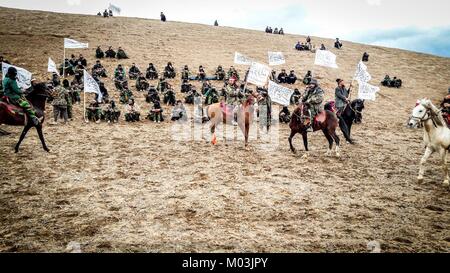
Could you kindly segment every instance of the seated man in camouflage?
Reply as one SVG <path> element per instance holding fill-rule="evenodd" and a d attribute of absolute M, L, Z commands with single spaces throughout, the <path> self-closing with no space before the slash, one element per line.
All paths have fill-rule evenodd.
<path fill-rule="evenodd" d="M 104 58 L 105 54 L 99 45 L 96 50 L 96 58 L 100 59 Z"/>
<path fill-rule="evenodd" d="M 323 105 L 322 105 L 324 98 L 324 91 L 320 87 L 316 79 L 312 79 L 306 90 L 302 101 L 306 106 L 310 115 L 305 120 L 305 125 L 307 128 L 307 132 L 313 132 L 313 128 L 312 126 L 314 119 L 319 113 L 323 111 Z"/>
<path fill-rule="evenodd" d="M 294 91 L 294 92 L 291 98 L 291 104 L 297 105 L 299 102 L 301 98 L 301 94 L 299 90 L 300 89 L 295 88 Z"/>
<path fill-rule="evenodd" d="M 129 58 L 125 52 L 121 47 L 119 47 L 117 53 L 117 59 L 127 59 Z"/>
<path fill-rule="evenodd" d="M 208 89 L 205 94 L 205 105 L 209 105 L 220 102 L 219 101 L 219 97 L 220 97 L 218 92 L 217 91 L 214 87 L 212 87 Z"/>
<path fill-rule="evenodd" d="M 159 92 L 163 93 L 168 89 L 170 88 L 170 84 L 168 83 L 164 77 L 162 78 L 161 78 L 158 84 L 157 89 Z"/>
<path fill-rule="evenodd" d="M 122 66 L 123 65 L 119 64 L 114 73 L 114 79 L 115 85 L 118 90 L 121 90 L 125 88 L 128 84 L 126 77 L 125 71 Z"/>
<path fill-rule="evenodd" d="M 92 73 L 93 77 L 95 75 L 99 77 L 107 77 L 106 70 L 101 63 L 100 60 L 97 60 L 95 65 L 94 65 L 92 69 Z"/>
<path fill-rule="evenodd" d="M 105 118 L 105 120 L 109 123 L 115 123 L 119 122 L 120 112 L 121 114 L 121 112 L 116 105 L 114 100 L 111 100 L 109 104 L 107 105 L 106 109 L 103 114 Z"/>
<path fill-rule="evenodd" d="M 281 73 L 277 76 L 279 77 L 277 78 L 279 83 L 287 83 L 288 74 L 287 74 L 285 69 L 282 69 Z"/>
<path fill-rule="evenodd" d="M 113 50 L 111 46 L 110 45 L 108 49 L 105 53 L 105 56 L 108 58 L 116 58 L 117 53 Z"/>
<path fill-rule="evenodd" d="M 289 124 L 291 119 L 291 114 L 287 106 L 284 106 L 282 110 L 280 111 L 279 116 L 279 121 L 280 123 L 284 123 Z"/>
<path fill-rule="evenodd" d="M 136 80 L 140 73 L 141 73 L 139 68 L 137 67 L 135 63 L 132 63 L 132 65 L 129 70 L 129 78 L 132 80 Z"/>
<path fill-rule="evenodd" d="M 120 92 L 120 103 L 125 104 L 130 100 L 133 99 L 133 94 L 131 90 L 130 91 L 126 85 Z"/>
<path fill-rule="evenodd" d="M 149 63 L 149 65 L 146 72 L 146 78 L 150 80 L 153 80 L 158 79 L 158 74 L 156 69 L 153 64 L 154 63 Z"/>
<path fill-rule="evenodd" d="M 192 86 L 191 90 L 188 92 L 185 98 L 185 103 L 188 104 L 194 104 L 194 99 L 197 94 L 198 94 L 194 86 Z"/>
<path fill-rule="evenodd" d="M 391 86 L 391 79 L 389 75 L 386 75 L 384 79 L 381 83 L 382 85 L 387 87 Z"/>
<path fill-rule="evenodd" d="M 190 84 L 188 80 L 183 80 L 181 87 L 181 93 L 188 93 L 191 89 L 192 85 Z"/>
<path fill-rule="evenodd" d="M 141 72 L 137 78 L 136 83 L 136 87 L 138 91 L 144 91 L 148 89 L 149 85 L 148 81 L 142 73 Z"/>
<path fill-rule="evenodd" d="M 201 66 L 200 64 L 199 69 L 197 76 L 197 79 L 201 81 L 205 80 L 206 78 L 206 73 L 202 65 Z"/>
<path fill-rule="evenodd" d="M 185 65 L 181 73 L 181 78 L 184 82 L 184 80 L 189 80 L 191 73 L 188 67 L 188 65 Z"/>
<path fill-rule="evenodd" d="M 159 97 L 157 89 L 153 86 L 151 86 L 148 88 L 148 92 L 146 96 L 146 102 L 148 103 L 152 103 L 157 100 L 160 101 L 160 97 Z"/>
<path fill-rule="evenodd" d="M 234 80 L 239 80 L 240 78 L 239 74 L 235 68 L 233 67 L 235 66 L 231 66 L 228 72 L 227 73 L 227 79 L 231 79 L 233 77 L 236 79 Z"/>
<path fill-rule="evenodd" d="M 310 84 L 312 77 L 312 72 L 310 71 L 308 71 L 306 75 L 305 75 L 303 80 L 303 84 L 308 85 Z"/>
<path fill-rule="evenodd" d="M 11 104 L 21 107 L 31 120 L 34 126 L 38 126 L 40 122 L 36 115 L 36 111 L 26 98 L 23 92 L 19 87 L 16 80 L 17 76 L 17 69 L 13 67 L 9 67 L 6 75 L 3 81 L 3 90 L 4 96 L 6 96 Z"/>
<path fill-rule="evenodd" d="M 68 58 L 66 58 L 63 64 L 60 65 L 60 75 L 67 76 L 76 74 L 74 68 L 71 63 L 70 63 Z"/>
<path fill-rule="evenodd" d="M 153 106 L 149 113 L 147 117 L 150 121 L 154 121 L 155 123 L 159 123 L 164 121 L 163 114 L 163 110 L 161 106 L 160 101 L 156 100 L 155 102 L 154 100 Z"/>
<path fill-rule="evenodd" d="M 138 105 L 136 104 L 135 103 L 134 99 L 130 99 L 127 106 L 126 105 L 125 120 L 128 122 L 138 122 L 140 119 L 140 109 Z"/>
<path fill-rule="evenodd" d="M 168 106 L 174 106 L 176 102 L 176 100 L 175 93 L 173 89 L 169 88 L 164 94 L 164 104 L 166 104 Z"/>
<path fill-rule="evenodd" d="M 226 75 L 225 71 L 224 71 L 222 66 L 220 65 L 219 65 L 216 70 L 215 74 L 216 78 L 216 80 L 224 80 Z"/>
<path fill-rule="evenodd" d="M 86 106 L 86 112 L 87 118 L 86 122 L 92 121 L 93 122 L 100 123 L 102 111 L 101 110 L 99 103 L 95 100 L 91 102 L 87 108 Z"/>
<path fill-rule="evenodd" d="M 168 62 L 167 66 L 165 67 L 164 76 L 165 77 L 171 79 L 175 78 L 176 76 L 175 68 L 173 66 L 171 62 Z"/>

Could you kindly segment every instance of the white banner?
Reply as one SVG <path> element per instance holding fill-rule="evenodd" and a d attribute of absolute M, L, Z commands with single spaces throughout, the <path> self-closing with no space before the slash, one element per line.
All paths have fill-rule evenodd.
<path fill-rule="evenodd" d="M 88 48 L 88 43 L 82 43 L 72 39 L 64 38 L 64 48 L 71 49 L 77 49 L 84 48 Z"/>
<path fill-rule="evenodd" d="M 290 89 L 277 84 L 273 81 L 269 81 L 269 85 L 268 90 L 269 95 L 272 100 L 273 101 L 280 104 L 284 106 L 289 106 L 290 102 L 290 100 L 294 92 L 294 91 Z"/>
<path fill-rule="evenodd" d="M 369 74 L 367 70 L 367 66 L 361 61 L 360 61 L 357 67 L 356 72 L 354 78 L 355 79 L 359 82 L 368 83 L 372 78 L 370 74 Z"/>
<path fill-rule="evenodd" d="M 100 90 L 100 88 L 98 84 L 92 76 L 85 70 L 84 71 L 84 92 L 87 93 L 96 93 L 98 96 L 97 102 L 98 100 L 99 104 L 102 100 L 102 94 Z"/>
<path fill-rule="evenodd" d="M 115 13 L 120 14 L 121 12 L 121 8 L 110 3 L 109 6 L 109 10 L 113 11 Z"/>
<path fill-rule="evenodd" d="M 235 56 L 234 61 L 235 64 L 247 65 L 251 65 L 253 61 L 249 58 L 248 57 L 237 52 L 235 52 Z"/>
<path fill-rule="evenodd" d="M 31 86 L 32 73 L 22 68 L 18 67 L 2 62 L 2 79 L 3 81 L 5 77 L 9 68 L 13 67 L 17 69 L 17 81 L 18 87 L 22 89 L 23 90 L 30 88 Z"/>
<path fill-rule="evenodd" d="M 358 98 L 364 100 L 370 100 L 375 101 L 376 99 L 376 93 L 381 90 L 380 89 L 379 87 L 368 84 L 369 83 L 360 82 L 359 85 L 359 89 Z"/>
<path fill-rule="evenodd" d="M 255 62 L 251 65 L 247 79 L 247 82 L 254 84 L 258 86 L 265 86 L 269 77 L 271 73 L 271 68 L 263 64 L 257 63 Z"/>
<path fill-rule="evenodd" d="M 269 65 L 272 66 L 281 65 L 286 63 L 284 56 L 282 52 L 268 52 L 269 60 Z"/>
<path fill-rule="evenodd" d="M 49 57 L 48 64 L 48 72 L 55 73 L 57 73 L 59 76 L 59 73 L 56 65 L 54 61 Z"/>
<path fill-rule="evenodd" d="M 336 55 L 329 51 L 323 50 L 317 50 L 316 53 L 315 61 L 315 65 L 317 65 L 334 68 L 338 68 L 337 64 L 336 63 Z"/>

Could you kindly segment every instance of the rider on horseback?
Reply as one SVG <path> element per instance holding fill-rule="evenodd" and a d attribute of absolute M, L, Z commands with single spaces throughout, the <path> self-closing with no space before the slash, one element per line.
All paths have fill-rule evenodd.
<path fill-rule="evenodd" d="M 233 107 L 233 125 L 237 126 L 237 112 L 242 98 L 244 97 L 237 85 L 236 82 L 236 78 L 232 76 L 229 80 L 228 84 L 225 88 L 226 96 L 226 104 Z"/>
<path fill-rule="evenodd" d="M 317 79 L 312 79 L 309 84 L 304 95 L 302 101 L 307 108 L 309 113 L 309 117 L 306 117 L 304 125 L 307 127 L 307 132 L 313 132 L 313 128 L 312 126 L 314 119 L 316 115 L 323 111 L 323 107 L 322 105 L 324 98 L 324 91 L 320 88 Z"/>
<path fill-rule="evenodd" d="M 36 116 L 36 113 L 34 109 L 25 97 L 22 90 L 18 86 L 16 79 L 17 75 L 17 71 L 15 67 L 10 67 L 7 73 L 3 82 L 4 95 L 9 99 L 10 103 L 15 104 L 13 105 L 20 106 L 26 112 L 32 121 L 35 126 L 39 125 L 39 120 Z"/>
<path fill-rule="evenodd" d="M 344 80 L 341 79 L 337 79 L 336 82 L 338 83 L 338 87 L 335 90 L 335 106 L 337 110 L 337 115 L 339 118 L 345 108 L 350 102 L 349 97 L 351 90 L 352 84 L 347 90 Z"/>

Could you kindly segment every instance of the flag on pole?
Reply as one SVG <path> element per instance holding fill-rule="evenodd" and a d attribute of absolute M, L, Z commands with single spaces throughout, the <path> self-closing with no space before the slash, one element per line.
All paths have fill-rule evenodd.
<path fill-rule="evenodd" d="M 17 72 L 17 83 L 19 87 L 23 90 L 30 88 L 31 86 L 32 73 L 22 68 L 15 66 L 2 62 L 2 79 L 3 81 L 5 77 L 9 68 L 12 67 L 16 68 Z"/>
<path fill-rule="evenodd" d="M 97 101 L 100 103 L 102 100 L 102 94 L 100 90 L 100 88 L 98 84 L 92 76 L 85 70 L 84 71 L 84 92 L 87 93 L 94 93 L 98 95 Z"/>
<path fill-rule="evenodd" d="M 265 86 L 269 77 L 271 72 L 271 68 L 263 64 L 258 63 L 254 62 L 251 66 L 247 77 L 247 82 L 254 84 L 258 86 Z"/>
<path fill-rule="evenodd" d="M 277 84 L 274 82 L 269 80 L 269 86 L 268 91 L 269 95 L 272 100 L 273 101 L 280 104 L 284 106 L 289 106 L 290 102 L 290 100 L 294 92 L 294 91 L 290 89 Z"/>
<path fill-rule="evenodd" d="M 110 3 L 109 6 L 109 10 L 113 11 L 115 13 L 120 14 L 121 12 L 121 8 Z"/>
<path fill-rule="evenodd" d="M 88 43 L 82 43 L 72 39 L 64 38 L 64 48 L 73 49 L 88 48 Z"/>
<path fill-rule="evenodd" d="M 338 68 L 336 61 L 336 55 L 329 51 L 325 50 L 317 50 L 316 52 L 315 61 L 315 65 L 317 65 L 334 68 Z"/>
<path fill-rule="evenodd" d="M 286 63 L 284 56 L 282 52 L 268 52 L 269 60 L 269 65 L 272 66 L 281 65 Z"/>
<path fill-rule="evenodd" d="M 372 78 L 370 74 L 369 74 L 367 70 L 367 66 L 361 61 L 360 61 L 357 67 L 354 78 L 355 79 L 360 83 L 362 82 L 364 83 L 368 83 Z"/>
<path fill-rule="evenodd" d="M 381 90 L 380 89 L 379 87 L 371 85 L 367 83 L 363 82 L 359 82 L 359 89 L 358 98 L 364 100 L 370 100 L 375 101 L 376 99 L 376 93 Z"/>
<path fill-rule="evenodd" d="M 59 74 L 58 70 L 54 61 L 49 57 L 48 64 L 48 72 L 55 73 L 59 75 Z"/>
<path fill-rule="evenodd" d="M 253 61 L 251 59 L 244 55 L 237 52 L 235 52 L 235 56 L 234 61 L 235 64 L 247 65 L 251 65 Z"/>

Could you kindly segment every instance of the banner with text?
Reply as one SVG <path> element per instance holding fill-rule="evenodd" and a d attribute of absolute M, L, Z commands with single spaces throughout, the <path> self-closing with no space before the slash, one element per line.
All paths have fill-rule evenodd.
<path fill-rule="evenodd" d="M 290 89 L 277 84 L 273 81 L 269 81 L 269 85 L 268 92 L 270 97 L 272 101 L 280 104 L 284 106 L 289 106 L 290 102 L 290 100 L 294 92 L 294 91 Z"/>
<path fill-rule="evenodd" d="M 338 68 L 336 61 L 336 55 L 329 51 L 325 50 L 317 50 L 315 58 L 315 65 L 317 65 L 334 68 Z"/>
<path fill-rule="evenodd" d="M 369 83 L 360 82 L 359 85 L 359 89 L 358 98 L 364 100 L 370 100 L 375 101 L 376 99 L 376 93 L 381 90 L 380 89 L 379 87 L 368 84 Z"/>
<path fill-rule="evenodd" d="M 247 65 L 251 65 L 253 61 L 251 59 L 244 55 L 237 52 L 235 52 L 235 56 L 234 61 L 235 64 Z"/>
<path fill-rule="evenodd" d="M 251 65 L 247 79 L 247 82 L 254 84 L 258 86 L 265 86 L 269 77 L 271 73 L 271 68 L 263 64 L 257 63 L 255 62 Z"/>
<path fill-rule="evenodd" d="M 84 71 L 84 92 L 87 93 L 96 93 L 98 96 L 97 101 L 100 103 L 102 100 L 102 94 L 100 90 L 100 88 L 98 84 L 92 76 L 85 70 Z"/>
<path fill-rule="evenodd" d="M 268 52 L 269 60 L 269 65 L 272 66 L 281 65 L 286 63 L 284 56 L 282 52 Z"/>
<path fill-rule="evenodd" d="M 64 47 L 68 49 L 77 49 L 88 48 L 88 43 L 82 43 L 72 39 L 65 38 L 64 41 Z"/>
<path fill-rule="evenodd" d="M 11 65 L 3 62 L 2 65 L 2 79 L 3 81 L 5 77 L 9 68 L 12 67 L 16 68 L 17 72 L 17 83 L 19 87 L 23 90 L 30 88 L 31 86 L 32 73 L 22 68 Z"/>

